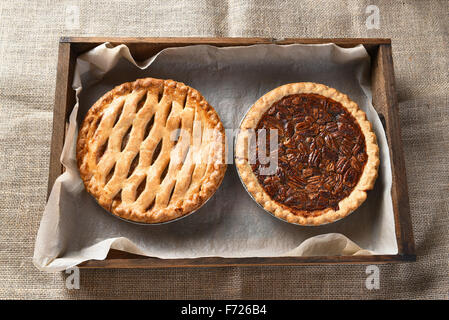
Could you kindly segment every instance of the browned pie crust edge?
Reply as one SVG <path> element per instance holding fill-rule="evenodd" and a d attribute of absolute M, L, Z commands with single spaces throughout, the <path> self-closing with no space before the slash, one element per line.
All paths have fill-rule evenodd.
<path fill-rule="evenodd" d="M 367 120 L 365 112 L 360 109 L 356 103 L 350 100 L 348 96 L 334 89 L 318 83 L 304 82 L 283 85 L 267 93 L 257 100 L 247 113 L 240 126 L 240 131 L 236 140 L 235 162 L 241 179 L 252 196 L 263 208 L 276 216 L 288 222 L 301 225 L 320 225 L 335 221 L 347 216 L 361 205 L 367 197 L 367 191 L 372 189 L 378 174 L 379 158 L 379 150 L 376 137 L 372 129 L 371 123 Z M 276 102 L 286 96 L 303 93 L 312 93 L 321 95 L 339 102 L 357 121 L 365 138 L 367 161 L 359 181 L 350 194 L 339 202 L 339 209 L 336 211 L 330 208 L 322 210 L 314 211 L 312 215 L 306 217 L 294 214 L 291 210 L 273 200 L 265 191 L 254 174 L 248 160 L 248 143 L 249 129 L 255 129 L 264 113 Z"/>

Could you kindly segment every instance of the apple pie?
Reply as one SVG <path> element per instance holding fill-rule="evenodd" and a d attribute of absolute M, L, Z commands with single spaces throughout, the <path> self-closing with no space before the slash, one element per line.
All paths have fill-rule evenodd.
<path fill-rule="evenodd" d="M 77 144 L 77 161 L 81 177 L 87 190 L 101 206 L 115 215 L 125 219 L 143 223 L 157 223 L 171 221 L 192 212 L 197 209 L 211 197 L 220 185 L 226 171 L 225 156 L 225 139 L 224 128 L 217 113 L 198 91 L 180 82 L 150 78 L 146 78 L 120 85 L 105 94 L 90 108 L 80 127 Z"/>

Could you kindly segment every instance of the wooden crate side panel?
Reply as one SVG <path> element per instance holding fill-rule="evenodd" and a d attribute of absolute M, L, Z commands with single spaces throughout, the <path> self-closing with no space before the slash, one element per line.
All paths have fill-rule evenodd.
<path fill-rule="evenodd" d="M 59 43 L 56 83 L 55 92 L 55 101 L 53 115 L 53 124 L 52 133 L 50 154 L 49 173 L 47 193 L 47 199 L 49 195 L 56 179 L 63 172 L 63 167 L 60 162 L 60 158 L 63 148 L 66 126 L 66 121 L 75 101 L 75 93 L 72 89 L 71 86 L 76 58 L 74 53 L 72 52 L 70 43 Z"/>
<path fill-rule="evenodd" d="M 90 260 L 78 266 L 81 268 L 161 268 L 184 267 L 219 267 L 242 266 L 294 266 L 309 265 L 332 264 L 373 264 L 396 263 L 415 260 L 415 256 L 395 255 L 368 255 L 366 256 L 336 256 L 328 257 L 324 256 L 304 257 L 277 257 L 259 258 L 255 257 L 245 258 L 229 258 L 213 257 L 190 259 L 169 259 L 147 258 L 141 258 L 131 259 L 125 258 L 98 260 Z"/>
<path fill-rule="evenodd" d="M 398 107 L 394 81 L 394 70 L 393 66 L 391 45 L 380 45 L 377 56 L 373 59 L 372 78 L 373 103 L 376 109 L 384 119 L 386 127 L 386 133 L 388 142 L 390 146 L 390 153 L 393 179 L 392 192 L 393 207 L 395 216 L 396 235 L 398 242 L 398 247 L 399 253 L 407 255 L 415 255 L 415 248 L 411 221 L 405 164 L 402 146 Z"/>

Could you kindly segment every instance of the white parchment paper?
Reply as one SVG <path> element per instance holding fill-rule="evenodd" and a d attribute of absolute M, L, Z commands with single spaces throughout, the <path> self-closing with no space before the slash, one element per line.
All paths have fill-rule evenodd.
<path fill-rule="evenodd" d="M 213 256 L 228 257 L 249 257 L 378 254 L 396 254 L 397 250 L 391 194 L 391 171 L 388 145 L 383 127 L 378 115 L 371 104 L 370 59 L 363 46 L 345 49 L 332 44 L 316 45 L 261 45 L 221 48 L 203 45 L 165 49 L 147 61 L 137 64 L 124 44 L 116 47 L 105 43 L 80 56 L 77 61 L 73 86 L 77 93 L 77 103 L 73 110 L 61 160 L 67 170 L 55 182 L 43 215 L 36 241 L 33 261 L 38 268 L 48 271 L 60 271 L 90 259 L 104 259 L 111 248 L 159 258 L 189 258 Z M 181 220 L 161 225 L 138 225 L 120 220 L 103 210 L 85 190 L 76 165 L 75 148 L 78 126 L 90 106 L 105 93 L 117 85 L 144 77 L 171 79 L 183 82 L 199 90 L 217 111 L 227 129 L 237 128 L 241 119 L 251 105 L 261 96 L 274 88 L 287 83 L 307 81 L 322 83 L 348 94 L 367 113 L 378 139 L 381 161 L 377 182 L 364 204 L 348 217 L 332 224 L 319 227 L 307 227 L 292 225 L 277 219 L 265 212 L 251 199 L 240 182 L 234 164 L 229 165 L 222 185 L 213 197 L 197 212 Z"/>

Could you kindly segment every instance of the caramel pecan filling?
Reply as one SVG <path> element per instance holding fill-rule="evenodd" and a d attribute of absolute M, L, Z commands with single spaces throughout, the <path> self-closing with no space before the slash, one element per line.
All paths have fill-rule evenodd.
<path fill-rule="evenodd" d="M 286 206 L 296 214 L 308 215 L 315 211 L 331 208 L 335 210 L 339 209 L 338 203 L 350 194 L 360 178 L 367 160 L 365 139 L 358 124 L 353 116 L 339 103 L 326 97 L 316 94 L 295 94 L 283 98 L 271 106 L 262 117 L 256 128 L 256 136 L 260 129 L 266 129 L 267 141 L 266 150 L 269 151 L 269 135 L 270 129 L 278 129 L 278 165 L 275 175 L 264 175 L 260 173 L 262 167 L 270 165 L 260 163 L 257 150 L 255 163 L 251 165 L 252 169 L 263 188 L 271 198 L 282 205 Z"/>

